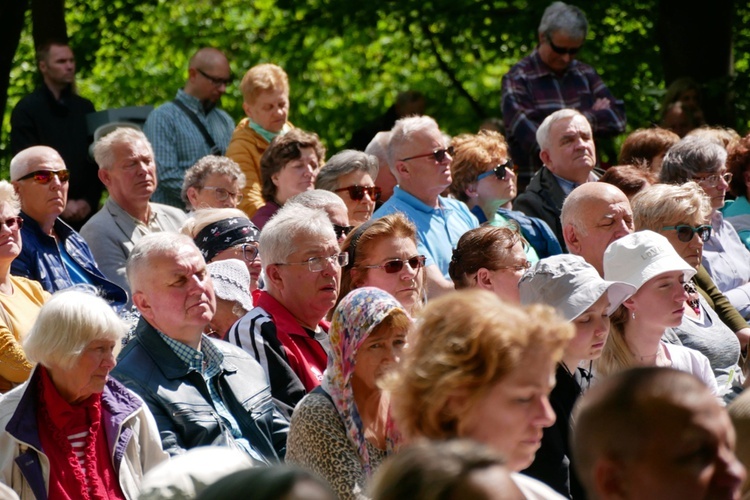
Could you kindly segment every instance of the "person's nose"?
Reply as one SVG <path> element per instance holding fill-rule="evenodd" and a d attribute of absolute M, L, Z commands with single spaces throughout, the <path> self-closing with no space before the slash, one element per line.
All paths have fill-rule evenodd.
<path fill-rule="evenodd" d="M 546 395 L 539 398 L 536 408 L 537 412 L 534 420 L 537 425 L 544 428 L 552 426 L 556 420 L 556 415 L 549 401 L 549 399 Z"/>
<path fill-rule="evenodd" d="M 682 302 L 686 301 L 689 297 L 689 295 L 685 288 L 684 283 L 675 283 L 675 302 Z"/>
<path fill-rule="evenodd" d="M 725 192 L 729 189 L 729 184 L 724 177 L 723 173 L 722 175 L 719 175 L 719 181 L 717 185 L 717 188 L 722 191 Z"/>
<path fill-rule="evenodd" d="M 403 268 L 400 271 L 400 278 L 405 281 L 414 279 L 416 277 L 419 268 L 415 269 L 414 270 L 408 262 L 404 262 Z"/>
<path fill-rule="evenodd" d="M 746 479 L 747 475 L 747 471 L 745 467 L 737 458 L 734 452 L 727 447 L 722 447 L 719 452 L 717 459 L 717 463 L 716 472 L 714 476 L 713 481 L 720 489 L 728 491 L 737 491 Z"/>
<path fill-rule="evenodd" d="M 608 331 L 610 327 L 610 322 L 609 317 L 605 316 L 599 316 L 596 322 L 594 330 L 594 334 L 596 337 L 600 337 Z"/>
<path fill-rule="evenodd" d="M 700 237 L 698 232 L 694 232 L 692 237 L 689 243 L 689 247 L 695 249 L 702 249 L 704 245 L 704 240 Z"/>
<path fill-rule="evenodd" d="M 102 361 L 101 366 L 107 368 L 110 372 L 116 365 L 116 358 L 114 353 L 114 349 L 110 349 L 112 350 L 108 350 Z"/>
<path fill-rule="evenodd" d="M 196 274 L 194 274 L 190 279 L 190 284 L 189 293 L 193 295 L 202 294 L 206 291 L 209 277 L 202 277 Z"/>

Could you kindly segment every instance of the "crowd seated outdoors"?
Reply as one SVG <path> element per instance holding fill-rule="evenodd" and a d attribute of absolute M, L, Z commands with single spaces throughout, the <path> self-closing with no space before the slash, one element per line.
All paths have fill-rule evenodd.
<path fill-rule="evenodd" d="M 657 127 L 636 129 L 623 139 L 618 165 L 602 170 L 597 154 L 599 140 L 625 131 L 625 104 L 613 96 L 595 70 L 575 58 L 589 30 L 584 12 L 574 6 L 554 1 L 542 17 L 537 47 L 503 78 L 504 131 L 464 131 L 451 139 L 434 118 L 420 113 L 392 118 L 385 130 L 359 129 L 355 147 L 330 153 L 314 130 L 303 131 L 288 121 L 290 79 L 280 66 L 264 62 L 245 71 L 241 86 L 245 116 L 232 118 L 216 107 L 231 78 L 230 62 L 219 49 L 203 47 L 190 58 L 188 80 L 174 101 L 159 106 L 144 127 L 114 127 L 90 146 L 107 198 L 80 217 L 80 234 L 67 217 L 78 208 L 79 166 L 66 164 L 72 156 L 40 141 L 13 153 L 8 180 L 0 180 L 0 498 L 161 498 L 165 491 L 189 490 L 182 498 L 235 498 L 252 491 L 257 498 L 422 499 L 475 498 L 739 498 L 750 493 L 750 392 L 744 393 L 750 371 L 750 136 L 708 126 L 676 132 Z M 664 122 L 700 112 L 698 88 L 682 83 L 664 100 Z M 75 92 L 74 81 L 56 78 L 51 54 L 72 54 L 66 43 L 56 42 L 38 54 L 51 99 Z"/>

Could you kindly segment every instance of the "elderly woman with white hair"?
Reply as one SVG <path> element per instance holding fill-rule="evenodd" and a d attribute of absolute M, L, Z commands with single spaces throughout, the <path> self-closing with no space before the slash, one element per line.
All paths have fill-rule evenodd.
<path fill-rule="evenodd" d="M 167 458 L 153 417 L 141 399 L 108 375 L 116 363 L 115 357 L 126 327 L 103 299 L 79 289 L 57 292 L 42 308 L 35 324 L 24 341 L 24 348 L 30 360 L 37 363 L 30 380 L 4 396 L 0 405 L 0 482 L 10 486 L 21 499 L 44 498 L 83 498 L 136 499 L 145 473 Z"/>
<path fill-rule="evenodd" d="M 356 150 L 344 150 L 332 156 L 320 170 L 316 179 L 316 188 L 334 192 L 346 203 L 350 222 L 355 226 L 365 222 L 371 218 L 377 202 L 380 198 L 382 190 L 374 182 L 378 176 L 379 168 L 378 158 Z"/>
<path fill-rule="evenodd" d="M 49 297 L 49 293 L 45 291 L 37 281 L 10 275 L 11 262 L 20 254 L 22 247 L 21 228 L 24 220 L 20 217 L 20 202 L 11 184 L 5 181 L 0 181 L 0 394 L 25 381 L 31 372 L 32 367 L 21 345 L 21 340 L 31 328 L 40 308 Z"/>
<path fill-rule="evenodd" d="M 669 150 L 663 159 L 660 181 L 667 184 L 680 184 L 692 180 L 698 183 L 710 200 L 712 210 L 710 215 L 711 235 L 704 245 L 702 263 L 719 289 L 729 300 L 745 319 L 750 319 L 750 251 L 745 247 L 733 226 L 725 220 L 720 209 L 724 206 L 726 193 L 733 176 L 726 168 L 727 152 L 721 143 L 697 136 L 687 136 Z"/>
<path fill-rule="evenodd" d="M 234 323 L 253 308 L 253 304 L 250 292 L 251 277 L 244 262 L 237 259 L 228 259 L 209 263 L 206 267 L 213 282 L 216 299 L 216 310 L 209 324 L 210 330 L 205 334 L 223 340 Z"/>
<path fill-rule="evenodd" d="M 243 197 L 242 191 L 245 187 L 246 179 L 238 164 L 230 158 L 210 155 L 200 159 L 190 168 L 185 173 L 181 193 L 182 200 L 190 211 L 202 208 L 237 208 Z"/>

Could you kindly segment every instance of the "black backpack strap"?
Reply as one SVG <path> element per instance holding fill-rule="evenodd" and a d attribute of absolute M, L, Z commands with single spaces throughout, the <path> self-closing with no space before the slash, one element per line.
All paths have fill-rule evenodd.
<path fill-rule="evenodd" d="M 335 408 L 335 404 L 332 398 L 329 393 L 326 392 L 322 387 L 323 386 L 316 386 L 311 392 L 310 390 L 311 393 L 324 395 L 330 402 L 334 404 Z"/>
<path fill-rule="evenodd" d="M 202 134 L 210 150 L 210 154 L 217 156 L 221 156 L 221 152 L 220 150 L 204 125 L 199 119 L 198 116 L 183 103 L 175 98 L 172 102 L 187 115 Z"/>

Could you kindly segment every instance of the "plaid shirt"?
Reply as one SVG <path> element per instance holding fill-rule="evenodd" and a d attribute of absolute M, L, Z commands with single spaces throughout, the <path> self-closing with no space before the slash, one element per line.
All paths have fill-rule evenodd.
<path fill-rule="evenodd" d="M 223 425 L 229 429 L 236 442 L 254 459 L 263 464 L 267 463 L 266 459 L 255 449 L 243 435 L 236 420 L 226 406 L 217 389 L 217 384 L 212 379 L 221 372 L 224 357 L 220 350 L 215 347 L 207 336 L 202 336 L 200 352 L 189 346 L 173 339 L 159 331 L 161 337 L 175 354 L 191 369 L 201 374 L 206 383 L 217 417 L 221 418 Z"/>
<path fill-rule="evenodd" d="M 185 113 L 172 102 L 168 102 L 151 112 L 144 126 L 144 132 L 152 145 L 157 168 L 158 185 L 151 201 L 167 204 L 181 209 L 185 208 L 180 196 L 185 171 L 199 159 L 211 153 L 210 149 L 202 133 Z M 221 153 L 225 153 L 234 129 L 233 120 L 225 111 L 215 108 L 206 114 L 197 98 L 189 95 L 180 89 L 177 94 L 176 99 L 183 103 L 196 114 L 208 131 Z"/>
<path fill-rule="evenodd" d="M 511 156 L 517 165 L 527 171 L 540 167 L 539 148 L 536 139 L 537 128 L 546 117 L 555 111 L 566 108 L 573 108 L 579 111 L 588 119 L 595 137 L 606 137 L 624 132 L 626 121 L 624 103 L 620 100 L 616 100 L 593 68 L 574 59 L 563 75 L 557 75 L 543 62 L 536 50 L 512 67 L 502 80 L 502 110 L 506 132 L 511 149 Z M 607 98 L 610 102 L 610 108 L 596 111 L 591 109 L 598 98 Z"/>

